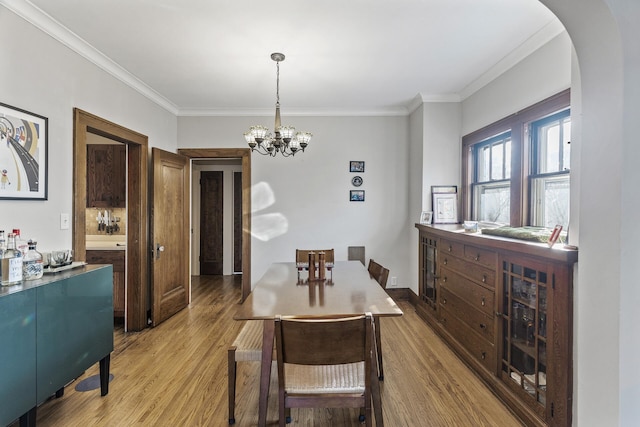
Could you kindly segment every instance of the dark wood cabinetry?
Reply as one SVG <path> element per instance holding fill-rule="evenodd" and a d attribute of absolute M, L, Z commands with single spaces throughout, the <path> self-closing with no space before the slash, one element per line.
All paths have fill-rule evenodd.
<path fill-rule="evenodd" d="M 87 146 L 87 207 L 110 208 L 122 208 L 126 207 L 126 148 L 125 144 L 92 144 Z"/>
<path fill-rule="evenodd" d="M 565 426 L 571 425 L 572 379 L 572 325 L 573 265 L 577 260 L 578 251 L 559 248 L 550 249 L 546 245 L 483 235 L 478 233 L 467 234 L 457 225 L 432 226 L 416 225 L 420 232 L 419 263 L 419 298 L 416 302 L 417 311 L 495 392 L 527 425 L 542 425 Z"/>
<path fill-rule="evenodd" d="M 86 260 L 88 264 L 111 264 L 113 267 L 113 307 L 114 317 L 124 317 L 125 303 L 125 251 L 119 250 L 86 250 Z"/>

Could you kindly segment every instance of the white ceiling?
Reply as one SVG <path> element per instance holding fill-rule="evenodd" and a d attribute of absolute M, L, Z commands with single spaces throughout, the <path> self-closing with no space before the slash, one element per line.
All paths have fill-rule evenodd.
<path fill-rule="evenodd" d="M 271 52 L 283 52 L 287 59 L 280 64 L 280 97 L 283 114 L 406 114 L 418 94 L 425 100 L 462 100 L 507 68 L 563 30 L 556 17 L 537 0 L 124 0 L 0 0 L 5 5 L 176 114 L 233 115 L 272 113 L 275 102 L 276 82 L 276 64 L 270 58 Z"/>

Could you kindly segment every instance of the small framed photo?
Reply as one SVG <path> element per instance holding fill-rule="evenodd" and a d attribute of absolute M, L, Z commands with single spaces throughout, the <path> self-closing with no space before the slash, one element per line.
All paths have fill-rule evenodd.
<path fill-rule="evenodd" d="M 433 212 L 431 211 L 423 211 L 421 214 L 420 220 L 420 224 L 432 224 Z"/>
<path fill-rule="evenodd" d="M 48 118 L 14 107 L 0 103 L 0 199 L 47 200 L 47 161 L 48 139 Z"/>
<path fill-rule="evenodd" d="M 450 223 L 457 223 L 457 193 L 433 193 L 433 223 L 445 224 Z"/>
<path fill-rule="evenodd" d="M 350 190 L 350 195 L 349 199 L 350 201 L 363 202 L 365 199 L 365 191 L 363 190 Z"/>
<path fill-rule="evenodd" d="M 350 161 L 350 172 L 352 172 L 361 173 L 365 171 L 365 162 L 363 161 Z"/>

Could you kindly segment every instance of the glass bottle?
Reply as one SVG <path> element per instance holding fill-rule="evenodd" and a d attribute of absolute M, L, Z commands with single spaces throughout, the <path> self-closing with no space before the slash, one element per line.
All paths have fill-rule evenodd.
<path fill-rule="evenodd" d="M 8 242 L 7 247 L 0 260 L 0 284 L 4 286 L 22 283 L 22 253 L 16 249 L 16 245 L 15 234 L 9 233 L 7 237 Z"/>
<path fill-rule="evenodd" d="M 25 255 L 28 249 L 28 247 L 27 242 L 26 242 L 22 239 L 20 229 L 13 229 L 13 233 L 15 236 L 16 249 L 17 249 L 21 252 L 23 256 Z"/>
<path fill-rule="evenodd" d="M 4 230 L 0 230 L 0 257 L 1 259 L 4 252 L 5 249 L 6 251 L 6 243 L 5 232 Z"/>
<path fill-rule="evenodd" d="M 23 276 L 24 280 L 33 280 L 41 278 L 43 275 L 43 255 L 36 250 L 37 241 L 29 240 L 28 243 L 28 251 L 24 256 L 22 266 Z"/>

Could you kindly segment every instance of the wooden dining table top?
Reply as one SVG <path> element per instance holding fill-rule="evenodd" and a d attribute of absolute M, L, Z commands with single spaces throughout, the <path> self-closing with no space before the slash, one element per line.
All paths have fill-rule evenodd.
<path fill-rule="evenodd" d="M 311 316 L 345 316 L 370 312 L 375 316 L 401 316 L 403 313 L 393 300 L 370 274 L 360 261 L 337 261 L 330 271 L 326 271 L 325 280 L 308 280 L 308 273 L 307 269 L 298 270 L 298 266 L 295 262 L 277 263 L 272 264 L 255 286 L 253 290 L 235 314 L 234 319 L 239 320 L 273 319 L 276 315 Z"/>

